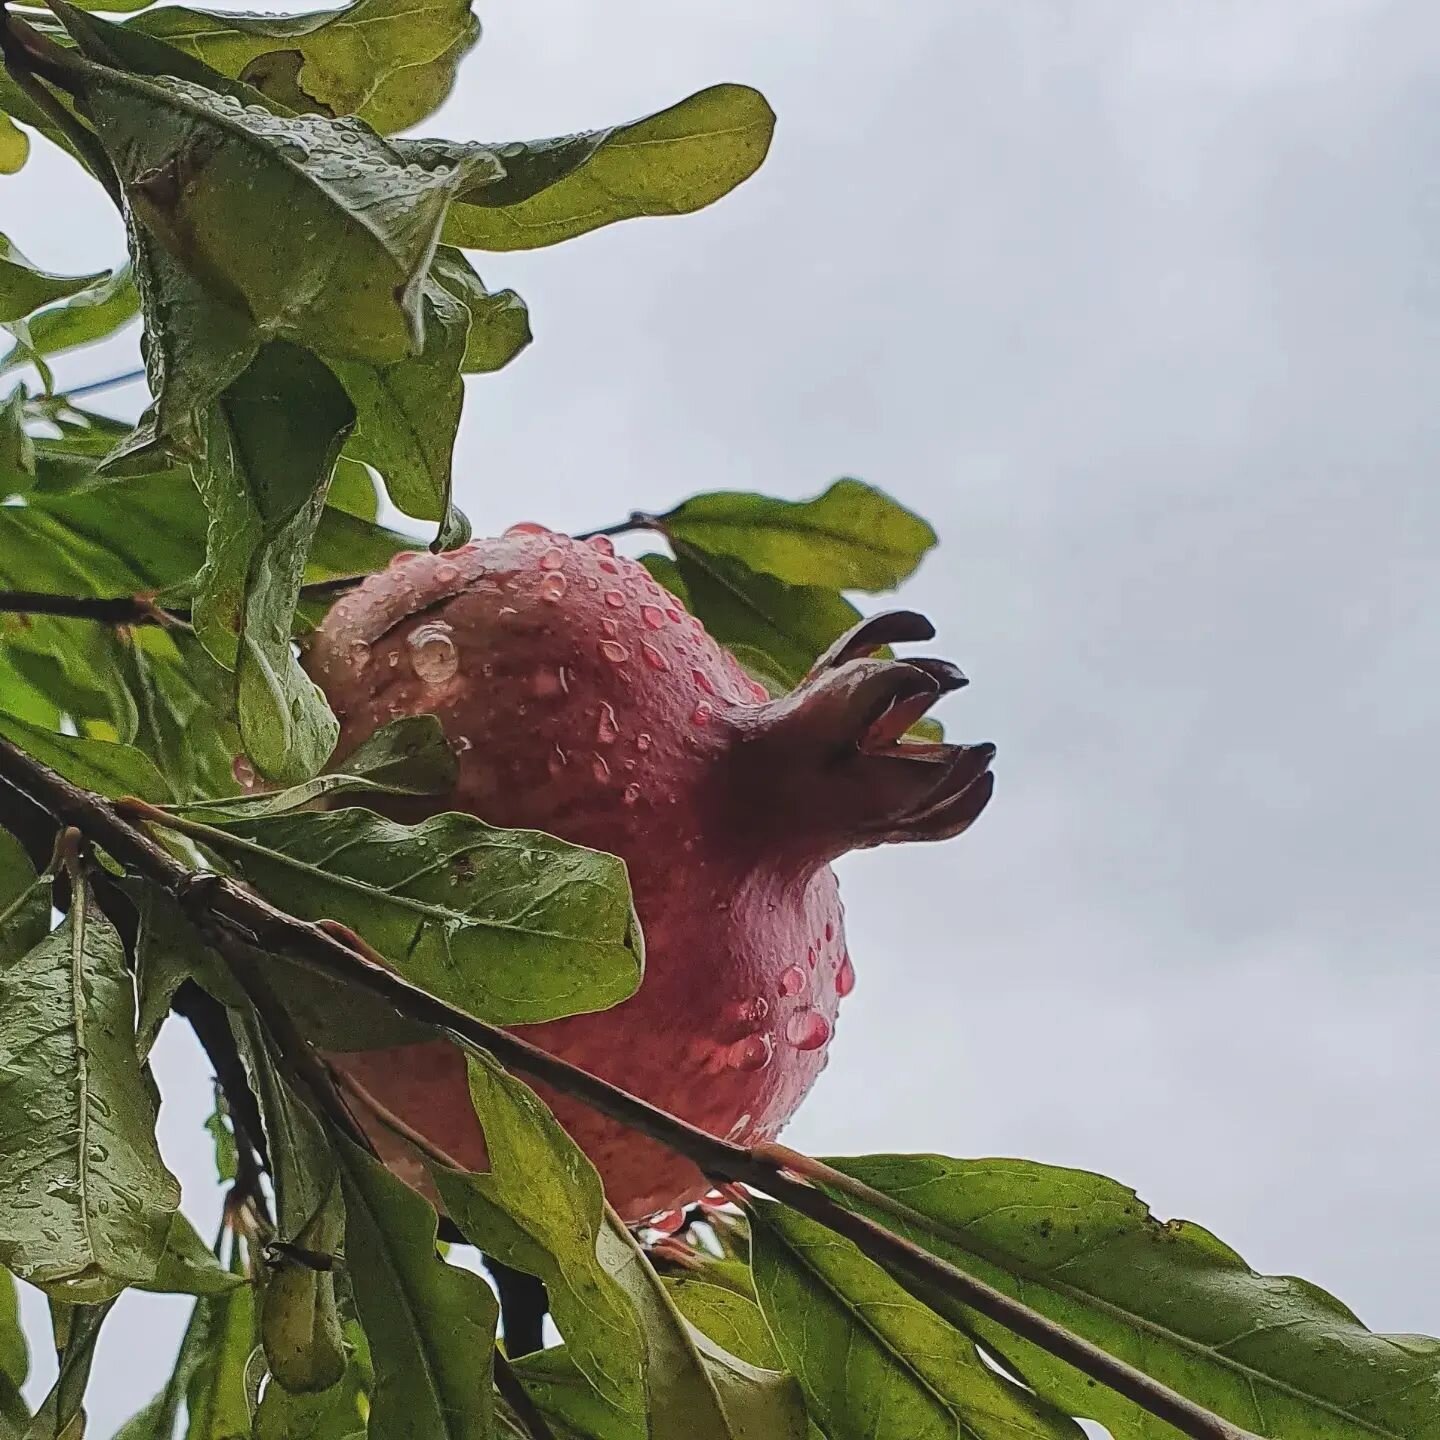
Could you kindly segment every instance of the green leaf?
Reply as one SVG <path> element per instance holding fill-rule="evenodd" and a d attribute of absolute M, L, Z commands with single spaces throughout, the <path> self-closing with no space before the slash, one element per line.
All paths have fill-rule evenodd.
<path fill-rule="evenodd" d="M 0 735 L 24 749 L 34 758 L 50 766 L 75 784 L 112 797 L 134 796 L 156 803 L 169 798 L 169 790 L 155 766 L 144 753 L 127 745 L 66 735 L 42 729 L 0 710 Z"/>
<path fill-rule="evenodd" d="M 23 1435 L 23 1440 L 81 1440 L 86 1426 L 82 1406 L 100 1330 L 114 1300 L 93 1304 L 68 1304 L 61 1306 L 52 1300 L 51 1313 L 56 1326 L 59 1367 L 57 1379 Z"/>
<path fill-rule="evenodd" d="M 877 592 L 893 588 L 910 575 L 937 539 L 931 526 L 878 489 L 854 479 L 840 479 L 818 497 L 799 503 L 746 492 L 718 492 L 695 496 L 657 519 L 662 533 L 699 551 L 729 556 L 792 585 Z"/>
<path fill-rule="evenodd" d="M 29 1350 L 20 1318 L 17 1288 L 14 1279 L 6 1272 L 0 1272 L 0 1376 L 17 1390 L 29 1375 Z"/>
<path fill-rule="evenodd" d="M 532 1091 L 488 1057 L 468 1056 L 471 1095 L 484 1132 L 490 1168 L 485 1174 L 465 1174 L 433 1167 L 431 1171 L 445 1208 L 469 1240 L 507 1264 L 537 1276 L 546 1283 L 552 1316 L 566 1340 L 566 1353 L 587 1379 L 616 1436 L 647 1437 L 645 1339 L 627 1294 L 604 1262 L 614 1256 L 615 1238 L 606 1227 L 604 1198 L 598 1174 Z"/>
<path fill-rule="evenodd" d="M 22 319 L 38 309 L 74 295 L 105 278 L 105 274 L 68 277 L 51 274 L 36 268 L 4 234 L 0 232 L 0 321 L 7 322 Z"/>
<path fill-rule="evenodd" d="M 243 1276 L 225 1268 L 183 1215 L 177 1212 L 172 1218 L 164 1250 L 153 1278 L 140 1284 L 138 1288 L 157 1293 L 185 1294 L 201 1297 L 224 1295 L 247 1282 Z"/>
<path fill-rule="evenodd" d="M 405 1440 L 414 1435 L 440 1440 L 489 1440 L 492 1421 L 491 1372 L 498 1308 L 491 1291 L 478 1275 L 449 1266 L 436 1253 L 437 1216 L 427 1201 L 353 1144 L 343 1139 L 338 1142 L 346 1205 L 346 1254 L 356 1306 L 370 1344 L 375 1372 L 368 1433 L 371 1440 Z"/>
<path fill-rule="evenodd" d="M 222 14 L 171 6 L 154 8 L 130 24 L 235 78 L 243 79 L 293 109 L 332 115 L 357 115 L 383 133 L 409 128 L 437 109 L 453 87 L 456 68 L 478 37 L 479 27 L 464 0 L 359 0 L 352 5 L 294 16 Z"/>
<path fill-rule="evenodd" d="M 408 796 L 439 794 L 449 791 L 456 784 L 457 762 L 437 718 L 432 715 L 405 716 L 380 728 L 346 759 L 344 772 L 325 774 L 281 791 L 195 802 L 175 808 L 183 815 L 205 821 L 258 819 L 304 808 L 325 797 L 356 792 Z"/>
<path fill-rule="evenodd" d="M 179 1199 L 179 1187 L 162 1163 L 153 1136 L 157 1105 L 135 1052 L 134 995 L 119 936 L 97 906 L 88 885 L 79 885 L 62 925 L 0 974 L 0 1191 L 0 1261 L 21 1277 L 72 1303 L 95 1304 L 154 1276 Z"/>
<path fill-rule="evenodd" d="M 952 1440 L 1079 1440 L 1083 1432 L 1066 1416 L 1042 1404 L 982 1362 L 973 1341 L 918 1302 L 854 1246 L 816 1222 L 771 1202 L 759 1202 L 751 1209 L 754 1278 L 760 1303 L 779 1351 L 803 1387 L 812 1416 L 830 1440 Z"/>
<path fill-rule="evenodd" d="M 0 498 L 29 489 L 35 483 L 36 455 L 34 442 L 26 428 L 26 393 L 23 387 L 14 390 L 0 406 Z"/>
<path fill-rule="evenodd" d="M 193 1360 L 183 1352 L 176 1373 L 185 1365 L 184 1396 L 188 1420 L 184 1440 L 240 1440 L 250 1434 L 250 1411 L 246 1381 L 247 1366 L 258 1342 L 254 1287 L 245 1284 L 222 1296 L 199 1300 L 196 1311 L 197 1355 Z M 239 1257 L 232 1252 L 230 1268 L 239 1273 Z"/>
<path fill-rule="evenodd" d="M 776 1371 L 784 1370 L 784 1362 L 758 1304 L 748 1296 L 727 1285 L 712 1283 L 708 1279 L 684 1276 L 665 1279 L 666 1287 L 677 1308 L 692 1325 L 733 1354 L 753 1365 Z M 749 1279 L 748 1266 L 744 1272 Z"/>
<path fill-rule="evenodd" d="M 372 473 L 367 466 L 342 455 L 336 467 L 327 499 L 328 504 L 362 520 L 375 522 L 379 510 L 379 495 Z"/>
<path fill-rule="evenodd" d="M 837 591 L 791 584 L 755 571 L 731 557 L 705 553 L 677 539 L 675 562 L 654 554 L 641 559 L 659 583 L 673 589 L 672 581 L 678 578 L 689 607 L 715 639 L 741 659 L 754 663 L 769 678 L 791 688 L 806 675 L 817 657 L 838 637 L 858 622 L 861 613 Z"/>
<path fill-rule="evenodd" d="M 774 115 L 763 96 L 748 87 L 725 84 L 706 89 L 663 111 L 627 124 L 564 138 L 486 146 L 502 159 L 504 179 L 463 191 L 445 227 L 446 242 L 466 248 L 513 251 L 553 244 L 617 221 L 642 216 L 690 213 L 716 201 L 752 174 L 763 161 L 773 132 Z M 436 155 L 435 142 L 417 142 L 421 155 Z M 465 147 L 453 147 L 451 155 L 465 154 Z"/>
<path fill-rule="evenodd" d="M 328 1390 L 315 1394 L 292 1394 L 276 1383 L 267 1387 L 254 1418 L 254 1440 L 349 1440 L 363 1436 L 360 1400 L 363 1393 L 352 1368 L 344 1381 Z"/>
<path fill-rule="evenodd" d="M 0 111 L 0 175 L 14 175 L 22 169 L 29 155 L 30 144 L 28 135 L 7 115 Z"/>
<path fill-rule="evenodd" d="M 35 313 L 26 323 L 24 340 L 0 358 L 0 374 L 33 362 L 36 357 L 47 358 L 108 338 L 139 314 L 140 303 L 128 262 L 94 285 L 80 291 L 61 304 Z"/>
<path fill-rule="evenodd" d="M 0 970 L 7 968 L 19 960 L 44 939 L 49 930 L 51 909 L 50 898 L 51 883 L 48 877 L 38 879 L 23 846 L 6 831 L 0 828 Z"/>
<path fill-rule="evenodd" d="M 1189 1221 L 1158 1222 L 1131 1189 L 1098 1175 L 1016 1160 L 960 1160 L 928 1155 L 877 1155 L 829 1162 L 925 1216 L 923 1227 L 875 1211 L 875 1218 L 1228 1419 L 1262 1435 L 1304 1440 L 1356 1435 L 1432 1440 L 1440 1434 L 1440 1341 L 1426 1337 L 1374 1335 L 1337 1300 L 1305 1281 L 1259 1275 L 1213 1235 Z M 1159 1440 L 1174 1433 L 1126 1400 L 938 1295 L 931 1305 L 969 1326 L 1047 1402 L 1104 1424 L 1114 1435 Z"/>
<path fill-rule="evenodd" d="M 432 264 L 432 278 L 466 306 L 470 317 L 469 331 L 460 369 L 465 373 L 493 373 L 515 358 L 532 340 L 527 306 L 514 290 L 488 291 L 462 252 L 450 246 L 439 246 Z"/>
<path fill-rule="evenodd" d="M 334 1267 L 317 1269 L 299 1258 L 282 1254 L 276 1258 L 265 1280 L 261 1308 L 262 1343 L 271 1374 L 277 1384 L 292 1393 L 316 1394 L 330 1389 L 341 1381 L 346 1366 L 337 1301 Z M 338 1181 L 332 1179 L 330 1192 L 310 1222 L 297 1233 L 295 1244 L 319 1255 L 338 1258 L 345 1226 L 345 1214 Z"/>
<path fill-rule="evenodd" d="M 264 335 L 386 365 L 418 350 L 423 340 L 420 294 L 448 201 L 466 176 L 460 166 L 430 171 L 405 166 L 370 129 L 357 121 L 277 115 L 169 76 L 146 78 L 98 67 L 85 78 L 85 98 L 96 129 L 127 188 L 127 196 L 148 229 L 208 288 L 248 313 Z"/>
<path fill-rule="evenodd" d="M 290 639 L 307 557 L 322 512 L 328 480 L 354 413 L 337 381 L 318 358 L 285 342 L 271 342 L 210 413 L 205 462 L 195 474 L 211 514 L 210 543 L 193 618 L 197 633 L 218 661 L 235 665 L 238 724 L 245 749 L 261 774 L 282 782 L 299 782 L 313 775 L 332 752 L 339 728 L 322 695 L 293 656 Z"/>
<path fill-rule="evenodd" d="M 406 978 L 466 1012 L 499 1024 L 532 1023 L 618 1004 L 638 988 L 644 953 L 622 861 L 536 832 L 493 828 L 468 815 L 443 812 L 414 827 L 395 823 L 360 807 L 328 813 L 305 812 L 238 822 L 194 832 L 271 901 L 304 919 L 335 918 L 358 932 Z"/>

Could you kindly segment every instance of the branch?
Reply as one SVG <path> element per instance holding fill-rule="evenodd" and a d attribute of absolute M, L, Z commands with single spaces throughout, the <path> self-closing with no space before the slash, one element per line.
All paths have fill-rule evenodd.
<path fill-rule="evenodd" d="M 90 382 L 65 390 L 63 393 L 67 399 L 100 392 L 104 390 L 129 384 L 137 380 L 146 380 L 146 370 L 139 368 Z"/>
<path fill-rule="evenodd" d="M 451 1007 L 353 949 L 317 925 L 297 919 L 225 876 L 193 872 L 99 796 L 82 790 L 0 738 L 0 777 L 108 851 L 117 862 L 168 890 L 206 940 L 227 954 L 277 951 L 333 980 L 358 986 L 389 1002 L 400 1015 L 434 1028 L 466 1048 L 489 1053 L 506 1066 L 541 1081 L 686 1156 L 714 1181 L 747 1183 L 848 1239 L 922 1301 L 937 1289 L 1115 1391 L 1193 1440 L 1260 1440 L 1039 1313 L 842 1204 L 767 1155 L 724 1141 L 542 1050 L 524 1039 Z"/>
<path fill-rule="evenodd" d="M 517 1422 L 530 1440 L 555 1440 L 554 1433 L 512 1367 L 506 1354 L 497 1344 L 494 1355 L 494 1381 L 497 1389 L 514 1414 Z"/>
<path fill-rule="evenodd" d="M 142 593 L 127 596 L 97 597 L 24 590 L 0 590 L 0 613 L 39 614 L 91 620 L 112 625 L 150 625 L 173 626 L 189 623 L 192 611 L 185 607 L 161 607 L 151 595 Z M 304 586 L 301 592 L 301 599 L 328 600 L 358 586 L 366 576 L 348 576 Z"/>
<path fill-rule="evenodd" d="M 643 512 L 636 511 L 625 521 L 616 523 L 606 527 L 578 533 L 573 537 L 577 540 L 585 540 L 597 537 L 612 537 L 647 529 L 652 530 L 662 529 L 657 518 Z"/>

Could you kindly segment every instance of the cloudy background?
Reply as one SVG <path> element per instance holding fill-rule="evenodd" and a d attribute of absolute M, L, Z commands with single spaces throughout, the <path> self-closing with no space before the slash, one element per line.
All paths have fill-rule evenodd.
<path fill-rule="evenodd" d="M 999 744 L 997 800 L 961 841 L 845 861 L 843 880 L 859 978 L 822 1083 L 786 1138 L 826 1153 L 906 1148 L 1024 1156 L 1101 1170 L 1132 1183 L 1160 1214 L 1202 1220 L 1263 1270 L 1302 1274 L 1334 1290 L 1376 1329 L 1440 1331 L 1440 1164 L 1433 1138 L 1440 834 L 1437 533 L 1440 34 L 1430 0 L 914 0 L 902 8 L 828 0 L 676 8 L 666 0 L 530 0 L 494 11 L 456 97 L 426 129 L 472 139 L 542 135 L 634 117 L 720 79 L 759 85 L 780 115 L 772 157 L 753 182 L 698 217 L 618 226 L 548 252 L 479 258 L 484 277 L 527 296 L 538 341 L 508 372 L 473 383 L 460 448 L 460 500 L 481 530 L 526 518 L 583 528 L 710 488 L 756 488 L 798 499 L 849 473 L 878 483 L 934 520 L 944 542 L 904 593 L 974 680 L 944 715 L 955 734 Z M 54 269 L 93 270 L 120 258 L 121 234 L 98 191 L 44 144 L 21 177 L 0 181 L 4 229 Z M 113 1322 L 101 1343 L 91 1413 L 101 1436 L 151 1394 L 167 1371 L 182 1304 L 125 1301 L 151 1333 Z M 173 1026 L 160 1048 L 166 1148 L 203 1230 L 220 1201 L 199 1124 L 210 1105 L 206 1073 Z M 126 368 L 134 341 L 66 359 L 72 384 Z M 143 403 L 134 386 L 111 396 L 117 414 Z"/>

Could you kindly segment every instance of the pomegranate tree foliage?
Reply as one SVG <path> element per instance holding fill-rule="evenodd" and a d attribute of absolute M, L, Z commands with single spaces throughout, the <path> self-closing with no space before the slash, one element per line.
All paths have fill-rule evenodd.
<path fill-rule="evenodd" d="M 13 340 L 0 372 L 17 376 L 0 408 L 0 740 L 90 792 L 148 802 L 143 817 L 185 863 L 236 876 L 293 916 L 345 925 L 409 979 L 476 1018 L 505 1025 L 612 1006 L 641 982 L 642 944 L 622 865 L 610 856 L 448 812 L 408 826 L 366 810 L 366 796 L 444 793 L 455 761 L 428 716 L 388 726 L 336 772 L 327 768 L 337 724 L 293 651 L 338 588 L 430 538 L 436 550 L 465 542 L 450 475 L 465 379 L 509 364 L 531 340 L 524 301 L 483 281 L 465 253 L 549 246 L 618 220 L 697 211 L 748 177 L 765 157 L 774 117 L 753 89 L 718 84 L 643 120 L 556 139 L 491 144 L 401 137 L 443 102 L 479 29 L 464 0 L 368 0 L 288 18 L 114 2 L 122 23 L 52 0 L 49 9 L 10 9 L 0 90 L 0 173 L 20 169 L 38 132 L 84 165 L 123 210 L 130 254 L 108 274 L 56 275 L 0 235 L 0 323 Z M 207 945 L 190 904 L 59 826 L 12 766 L 0 796 L 0 1255 L 11 1275 L 47 1293 L 54 1317 L 60 1376 L 33 1416 L 20 1391 L 30 1364 L 9 1275 L 0 1286 L 0 1437 L 79 1436 L 93 1350 L 114 1300 L 129 1287 L 194 1298 L 171 1378 L 121 1436 L 325 1440 L 498 1436 L 747 1440 L 1075 1437 L 1085 1416 L 1123 1440 L 1176 1435 L 1143 1387 L 1118 1393 L 968 1305 L 948 1286 L 898 1275 L 817 1220 L 760 1197 L 694 1214 L 676 1237 L 625 1229 L 606 1208 L 597 1174 L 525 1083 L 483 1054 L 470 1056 L 471 1092 L 491 1153 L 484 1175 L 431 1166 L 451 1226 L 496 1261 L 543 1280 L 563 1344 L 522 1356 L 495 1348 L 500 1312 L 490 1286 L 437 1245 L 438 1213 L 358 1145 L 309 1043 L 351 1049 L 430 1033 L 363 989 L 346 994 L 281 950 L 253 972 Z M 884 1154 L 832 1162 L 869 1189 L 826 1192 L 1227 1420 L 1185 1422 L 1186 1434 L 1440 1438 L 1440 1344 L 1375 1334 L 1316 1286 L 1261 1275 L 1197 1224 L 1159 1221 L 1119 1182 L 1032 1162 Z M 844 479 L 808 503 L 727 491 L 618 523 L 666 542 L 646 563 L 766 685 L 791 686 L 859 614 L 848 595 L 899 586 L 935 541 L 930 526 L 870 486 Z M 209 1127 L 232 1205 L 213 1247 L 191 1228 L 154 1140 L 157 1099 L 146 1056 L 171 1007 L 195 1024 L 225 1084 Z M 116 333 L 140 315 L 151 403 L 134 427 L 95 413 L 55 384 L 52 359 Z M 420 858 L 461 860 L 464 884 L 439 884 Z M 237 760 L 271 782 L 263 795 L 237 784 Z M 376 481 L 407 524 L 382 525 Z"/>

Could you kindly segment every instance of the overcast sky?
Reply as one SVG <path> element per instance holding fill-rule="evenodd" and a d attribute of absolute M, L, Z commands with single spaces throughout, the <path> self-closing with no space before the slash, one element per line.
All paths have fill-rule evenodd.
<path fill-rule="evenodd" d="M 858 986 L 843 1015 L 829 1070 L 785 1138 L 822 1153 L 907 1149 L 1016 1155 L 1101 1170 L 1133 1184 L 1160 1214 L 1202 1221 L 1263 1270 L 1301 1274 L 1336 1291 L 1375 1329 L 1440 1331 L 1436 1145 L 1440 786 L 1437 782 L 1440 316 L 1440 34 L 1431 0 L 912 0 L 907 6 L 791 0 L 676 8 L 669 0 L 532 0 L 484 14 L 487 35 L 431 132 L 479 140 L 550 134 L 635 117 L 721 79 L 759 85 L 780 114 L 773 154 L 754 181 L 698 217 L 618 226 L 548 252 L 476 258 L 483 275 L 528 297 L 537 343 L 507 372 L 472 383 L 460 447 L 459 498 L 480 531 L 526 518 L 580 528 L 726 486 L 802 498 L 847 473 L 879 484 L 932 519 L 944 542 L 904 592 L 974 682 L 943 715 L 955 736 L 997 742 L 997 799 L 970 835 L 942 846 L 867 853 L 841 867 Z M 19 179 L 0 180 L 2 227 L 50 268 L 92 269 L 120 258 L 120 228 L 66 160 L 45 147 Z M 210 1106 L 206 1074 L 173 1026 L 160 1047 L 166 1146 L 203 1228 L 219 1205 L 198 1123 Z M 167 1374 L 182 1302 L 144 1300 L 157 1342 L 115 1323 L 102 1340 L 91 1413 L 102 1436 Z M 67 382 L 125 367 L 109 347 L 64 362 Z"/>

